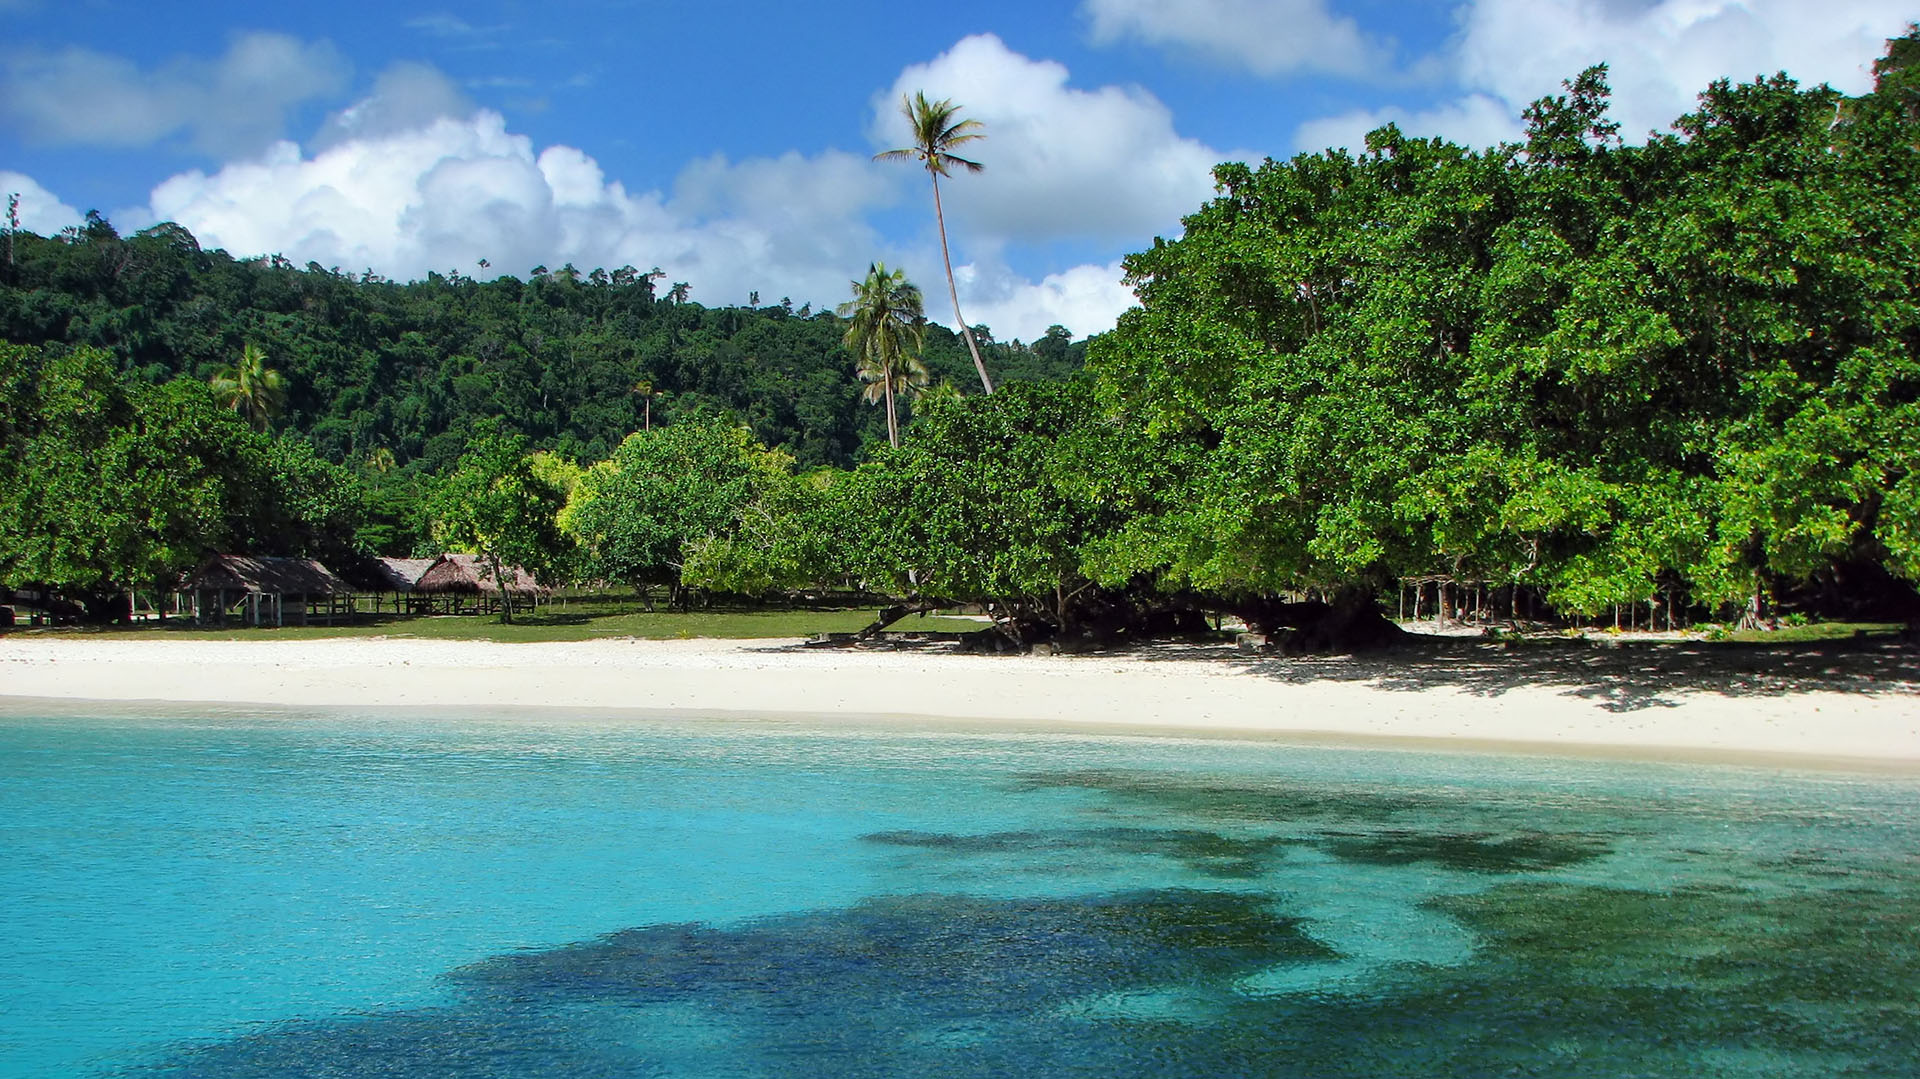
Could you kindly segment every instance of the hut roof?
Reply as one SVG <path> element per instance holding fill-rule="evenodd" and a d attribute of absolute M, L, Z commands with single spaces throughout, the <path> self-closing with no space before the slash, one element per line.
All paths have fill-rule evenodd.
<path fill-rule="evenodd" d="M 414 590 L 421 578 L 438 560 L 433 558 L 394 558 L 382 557 L 373 560 L 370 567 L 372 576 L 379 582 L 381 589 L 402 592 L 410 592 Z"/>
<path fill-rule="evenodd" d="M 311 559 L 233 555 L 215 555 L 208 558 L 185 582 L 187 588 L 213 590 L 220 589 L 263 594 L 350 594 L 354 589 L 319 562 Z"/>
<path fill-rule="evenodd" d="M 421 576 L 413 589 L 420 593 L 493 592 L 498 590 L 489 565 L 480 556 L 469 554 L 444 554 Z M 535 594 L 544 591 L 531 574 L 519 566 L 510 565 L 502 567 L 508 593 Z"/>

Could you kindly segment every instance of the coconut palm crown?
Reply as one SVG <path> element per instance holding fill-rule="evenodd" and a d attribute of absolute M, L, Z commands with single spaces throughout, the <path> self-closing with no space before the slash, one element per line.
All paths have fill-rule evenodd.
<path fill-rule="evenodd" d="M 924 164 L 931 179 L 944 264 L 955 314 L 985 392 L 991 395 L 993 387 L 972 333 L 961 312 L 954 280 L 938 180 L 942 176 L 950 176 L 953 166 L 976 173 L 984 169 L 984 164 L 958 156 L 952 152 L 954 148 L 984 137 L 978 120 L 956 118 L 960 108 L 949 99 L 930 101 L 923 91 L 916 91 L 912 96 L 903 96 L 901 109 L 909 124 L 913 146 L 884 151 L 875 155 L 875 160 L 915 160 Z"/>
<path fill-rule="evenodd" d="M 868 401 L 885 400 L 890 445 L 899 446 L 895 398 L 896 391 L 911 388 L 916 373 L 924 386 L 926 370 L 915 355 L 921 344 L 925 319 L 920 289 L 906 280 L 904 270 L 888 270 L 884 263 L 872 263 L 864 280 L 851 282 L 854 298 L 838 306 L 837 314 L 850 320 L 843 340 L 855 357 L 857 375 L 869 384 L 862 394 Z"/>
<path fill-rule="evenodd" d="M 267 355 L 256 344 L 247 343 L 238 362 L 217 369 L 210 381 L 210 387 L 221 404 L 240 412 L 256 430 L 265 431 L 271 418 L 283 409 L 287 391 L 283 376 L 276 370 L 266 367 Z"/>

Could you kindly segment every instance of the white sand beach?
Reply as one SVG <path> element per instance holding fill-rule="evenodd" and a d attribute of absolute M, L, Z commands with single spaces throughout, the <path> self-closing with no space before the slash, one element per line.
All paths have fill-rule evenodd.
<path fill-rule="evenodd" d="M 1920 772 L 1920 697 L 1910 648 L 1865 658 L 1814 651 L 1745 653 L 1571 646 L 1518 651 L 1457 641 L 1443 654 L 1421 651 L 1364 659 L 1287 659 L 1172 646 L 1125 653 L 1043 657 L 958 655 L 938 651 L 814 650 L 790 640 L 593 641 L 578 643 L 507 644 L 375 638 L 286 641 L 125 640 L 16 636 L 0 639 L 0 697 L 292 706 L 609 709 L 719 716 L 797 715 L 927 725 L 964 721 L 1049 727 L 1268 736 L 1306 741 L 1394 740 L 1427 745 L 1493 744 L 1520 751 L 1695 758 L 1751 757 L 1812 764 L 1835 759 Z"/>

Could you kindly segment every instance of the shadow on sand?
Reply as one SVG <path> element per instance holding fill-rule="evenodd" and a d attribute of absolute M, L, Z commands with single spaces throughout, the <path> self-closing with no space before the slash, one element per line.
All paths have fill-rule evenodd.
<path fill-rule="evenodd" d="M 1242 653 L 1226 648 L 1147 648 L 1143 655 L 1151 661 L 1208 661 L 1225 663 L 1286 683 L 1357 682 L 1383 689 L 1415 692 L 1444 687 L 1488 698 L 1528 687 L 1558 688 L 1614 713 L 1679 705 L 1680 694 L 1710 693 L 1730 697 L 1773 697 L 1815 691 L 1871 695 L 1920 694 L 1920 648 L 1893 637 L 1782 644 L 1656 640 L 1607 640 L 1555 639 L 1494 642 L 1476 638 L 1414 637 L 1391 649 L 1361 655 L 1289 657 Z"/>
<path fill-rule="evenodd" d="M 1090 651 L 1085 655 L 1130 657 L 1152 663 L 1218 664 L 1290 684 L 1361 683 L 1385 690 L 1414 692 L 1443 687 L 1490 698 L 1522 688 L 1555 688 L 1612 712 L 1678 707 L 1680 695 L 1706 693 L 1735 698 L 1776 697 L 1815 691 L 1868 695 L 1914 695 L 1920 709 L 1920 644 L 1889 634 L 1831 641 L 1764 643 L 1624 638 L 1537 638 L 1504 641 L 1413 634 L 1394 647 L 1356 655 L 1287 656 L 1242 650 L 1223 642 L 1161 641 Z M 884 639 L 838 647 L 876 651 L 948 652 L 951 644 L 928 640 Z M 795 646 L 781 645 L 766 651 L 788 651 Z"/>

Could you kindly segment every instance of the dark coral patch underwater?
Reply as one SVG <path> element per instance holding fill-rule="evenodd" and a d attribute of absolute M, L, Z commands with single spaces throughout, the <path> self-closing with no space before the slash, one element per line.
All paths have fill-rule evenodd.
<path fill-rule="evenodd" d="M 1264 897 L 1178 889 L 1070 899 L 1007 900 L 929 895 L 874 899 L 846 909 L 777 917 L 731 928 L 679 924 L 635 929 L 560 948 L 505 954 L 452 972 L 453 1005 L 290 1024 L 228 1041 L 184 1049 L 140 1076 L 258 1079 L 417 1076 L 423 1079 L 515 1079 L 533 1076 L 1088 1076 L 1121 1077 L 1279 1076 L 1334 1079 L 1540 1075 L 1579 1077 L 1914 1076 L 1920 1039 L 1920 930 L 1912 923 L 1914 880 L 1881 879 L 1873 887 L 1833 893 L 1808 888 L 1765 897 L 1726 888 L 1654 893 L 1523 881 L 1431 904 L 1472 927 L 1484 944 L 1457 968 L 1388 967 L 1370 982 L 1264 996 L 1243 991 L 1248 976 L 1279 966 L 1335 972 L 1340 960 Z"/>

